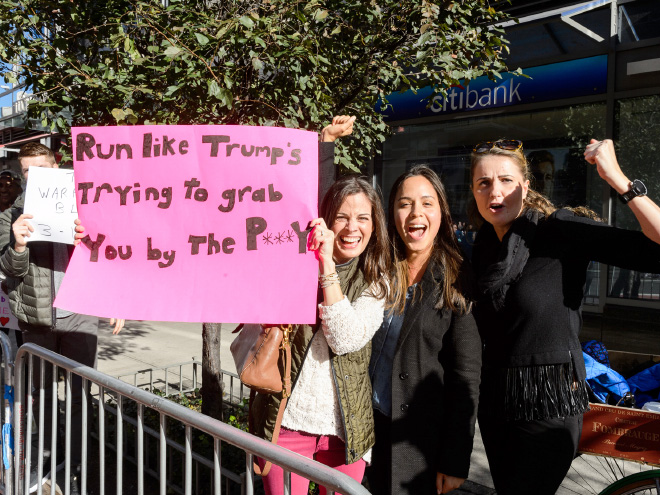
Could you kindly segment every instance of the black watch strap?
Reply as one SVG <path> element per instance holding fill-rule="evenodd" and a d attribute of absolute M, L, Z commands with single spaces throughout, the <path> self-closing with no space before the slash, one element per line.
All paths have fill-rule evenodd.
<path fill-rule="evenodd" d="M 641 196 L 645 196 L 647 193 L 647 189 L 645 185 L 641 180 L 636 179 L 629 183 L 629 189 L 626 193 L 618 195 L 620 200 L 621 200 L 623 204 L 627 204 L 631 200 L 636 197 Z"/>

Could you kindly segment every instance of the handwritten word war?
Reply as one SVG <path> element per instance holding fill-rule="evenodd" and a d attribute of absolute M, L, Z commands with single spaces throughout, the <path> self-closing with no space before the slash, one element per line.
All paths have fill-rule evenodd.
<path fill-rule="evenodd" d="M 206 254 L 211 255 L 221 253 L 230 254 L 234 252 L 236 241 L 233 237 L 217 238 L 214 232 L 207 235 L 189 235 L 188 240 L 190 246 L 190 255 L 195 256 L 200 254 L 202 245 L 206 245 Z M 247 251 L 256 251 L 258 248 L 257 237 L 267 229 L 266 219 L 259 217 L 251 217 L 246 220 L 246 245 Z M 154 247 L 151 236 L 147 238 L 146 260 L 157 261 L 160 268 L 167 268 L 173 264 L 176 254 L 176 250 L 164 250 Z M 132 246 L 115 246 L 107 244 L 104 249 L 104 255 L 107 260 L 129 260 L 133 254 Z M 104 245 L 106 234 L 99 233 L 94 241 L 88 234 L 81 240 L 90 250 L 89 262 L 98 262 L 100 248 Z M 298 253 L 302 254 L 306 253 L 306 242 L 309 229 L 301 231 L 299 222 L 293 222 L 291 226 L 298 239 Z"/>
<path fill-rule="evenodd" d="M 264 146 L 231 142 L 231 135 L 202 135 L 199 150 L 206 150 L 208 158 L 226 158 L 230 164 L 232 158 L 238 156 L 266 160 L 271 165 L 277 165 L 280 159 L 285 160 L 288 165 L 300 165 L 302 149 L 292 147 L 290 142 L 283 146 Z M 128 143 L 98 143 L 93 135 L 88 133 L 79 133 L 76 138 L 76 160 L 82 163 L 86 159 L 98 158 L 102 160 L 132 160 L 134 155 L 133 147 Z M 145 133 L 142 137 L 141 159 L 145 159 L 181 155 L 186 155 L 189 151 L 189 140 L 180 140 L 177 144 L 177 139 L 162 134 L 162 138 L 154 137 L 152 133 Z"/>

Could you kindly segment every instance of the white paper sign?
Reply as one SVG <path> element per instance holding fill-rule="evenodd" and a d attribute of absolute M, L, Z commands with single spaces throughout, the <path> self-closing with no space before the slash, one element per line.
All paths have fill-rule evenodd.
<path fill-rule="evenodd" d="M 73 170 L 39 167 L 30 167 L 25 197 L 24 213 L 30 213 L 35 217 L 29 220 L 34 229 L 33 233 L 27 238 L 28 242 L 40 241 L 55 242 L 73 244 L 75 232 L 74 221 L 77 215 L 74 175 Z"/>
<path fill-rule="evenodd" d="M 0 287 L 0 327 L 8 328 L 10 329 L 19 330 L 18 322 L 16 318 L 11 311 L 9 305 L 8 297 L 6 293 Z"/>

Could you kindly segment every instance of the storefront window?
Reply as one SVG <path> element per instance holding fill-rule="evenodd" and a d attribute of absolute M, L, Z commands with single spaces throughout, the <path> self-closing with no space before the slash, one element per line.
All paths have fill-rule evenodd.
<path fill-rule="evenodd" d="M 507 28 L 506 33 L 506 38 L 510 43 L 510 52 L 506 57 L 507 64 L 511 67 L 525 66 L 545 58 L 560 57 L 571 54 L 602 49 L 600 42 L 584 34 L 574 27 L 564 22 L 559 18 L 555 17 L 542 23 L 535 22 L 523 23 Z M 610 15 L 610 9 L 608 5 L 601 8 L 580 13 L 572 17 L 578 24 L 604 38 L 609 38 Z M 576 8 L 566 6 L 566 10 Z M 533 50 L 528 49 L 533 46 Z"/>
<path fill-rule="evenodd" d="M 628 178 L 642 180 L 647 187 L 649 196 L 657 200 L 660 194 L 660 174 L 659 159 L 660 147 L 657 142 L 657 138 L 660 134 L 660 94 L 647 97 L 619 100 L 616 105 L 615 121 L 617 126 L 616 138 L 617 158 Z M 610 267 L 608 279 L 608 296 L 619 298 L 639 300 L 660 300 L 660 280 L 657 275 Z M 639 224 L 629 208 L 618 201 L 614 201 L 612 209 L 612 223 L 617 227 L 640 231 Z"/>
<path fill-rule="evenodd" d="M 660 37 L 660 3 L 656 0 L 642 0 L 640 1 L 626 3 L 619 6 L 619 40 L 621 43 L 634 42 Z"/>
<path fill-rule="evenodd" d="M 384 143 L 381 168 L 377 170 L 376 179 L 382 187 L 386 201 L 393 183 L 400 174 L 418 164 L 426 164 L 440 174 L 447 190 L 454 222 L 463 224 L 468 231 L 472 223 L 467 214 L 468 203 L 471 197 L 469 171 L 470 152 L 478 142 L 506 138 L 521 139 L 535 176 L 533 187 L 546 193 L 557 206 L 586 205 L 598 213 L 602 213 L 602 199 L 603 183 L 593 167 L 586 163 L 583 156 L 584 148 L 591 138 L 605 135 L 605 103 L 594 103 L 521 114 L 513 114 L 467 119 L 430 124 L 401 126 L 394 129 L 395 134 Z M 591 268 L 586 302 L 596 304 L 598 300 L 598 270 L 595 264 Z"/>

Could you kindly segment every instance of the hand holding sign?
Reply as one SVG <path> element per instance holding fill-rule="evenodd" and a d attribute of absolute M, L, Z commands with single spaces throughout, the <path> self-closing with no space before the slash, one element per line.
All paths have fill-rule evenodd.
<path fill-rule="evenodd" d="M 34 229 L 29 220 L 33 218 L 33 215 L 28 214 L 21 214 L 12 226 L 13 233 L 15 238 L 15 244 L 14 249 L 18 252 L 23 252 L 27 244 L 29 238 L 34 231 Z"/>
<path fill-rule="evenodd" d="M 78 210 L 85 227 L 84 236 L 79 225 L 74 236 L 83 243 L 76 248 L 54 305 L 79 313 L 144 320 L 249 322 L 276 321 L 303 323 L 315 321 L 317 263 L 313 253 L 307 253 L 307 222 L 316 217 L 318 186 L 318 135 L 312 132 L 272 127 L 229 126 L 125 126 L 78 128 L 72 129 Z M 352 123 L 337 124 L 336 133 L 343 135 Z M 186 288 L 173 298 L 172 286 Z"/>
<path fill-rule="evenodd" d="M 25 242 L 45 241 L 74 244 L 74 221 L 77 217 L 74 175 L 72 170 L 38 167 L 29 167 L 29 178 L 25 196 L 24 213 L 29 214 L 31 228 Z"/>

